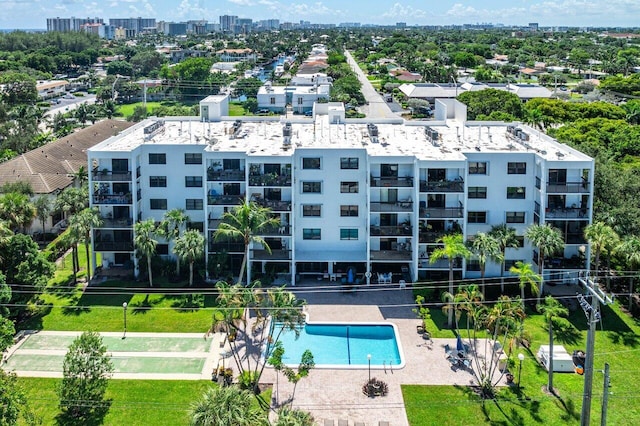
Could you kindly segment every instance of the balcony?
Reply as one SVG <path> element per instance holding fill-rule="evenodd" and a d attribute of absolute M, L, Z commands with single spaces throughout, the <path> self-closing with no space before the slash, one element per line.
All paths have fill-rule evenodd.
<path fill-rule="evenodd" d="M 370 259 L 373 261 L 395 260 L 400 261 L 410 261 L 412 258 L 412 252 L 407 250 L 370 250 Z"/>
<path fill-rule="evenodd" d="M 588 219 L 588 209 L 584 208 L 570 207 L 572 208 L 563 208 L 547 209 L 545 215 L 546 219 Z"/>
<path fill-rule="evenodd" d="M 103 225 L 98 228 L 130 228 L 133 226 L 133 222 L 131 218 L 118 218 L 114 219 L 110 218 L 102 218 Z"/>
<path fill-rule="evenodd" d="M 409 212 L 413 211 L 413 201 L 399 201 L 397 202 L 371 202 L 370 207 L 370 212 Z"/>
<path fill-rule="evenodd" d="M 583 269 L 586 267 L 584 259 L 579 258 L 577 255 L 570 258 L 564 258 L 556 257 L 549 259 L 545 259 L 545 270 L 570 269 Z"/>
<path fill-rule="evenodd" d="M 132 174 L 130 171 L 126 172 L 97 171 L 92 172 L 92 181 L 109 181 L 130 182 L 132 179 Z"/>
<path fill-rule="evenodd" d="M 587 242 L 584 236 L 584 232 L 568 232 L 564 234 L 565 245 L 566 244 L 587 244 Z"/>
<path fill-rule="evenodd" d="M 438 181 L 420 181 L 420 192 L 436 192 L 455 193 L 459 193 L 464 192 L 464 183 L 462 178 L 452 181 L 448 180 Z"/>
<path fill-rule="evenodd" d="M 118 251 L 123 252 L 130 252 L 134 250 L 134 247 L 132 241 L 94 241 L 94 247 L 95 251 L 112 252 Z"/>
<path fill-rule="evenodd" d="M 402 225 L 398 226 L 370 226 L 370 236 L 411 236 L 413 232 L 413 227 L 410 225 Z"/>
<path fill-rule="evenodd" d="M 436 243 L 443 235 L 447 235 L 445 231 L 438 232 L 436 231 L 426 231 L 424 232 L 420 232 L 419 235 L 419 243 Z"/>
<path fill-rule="evenodd" d="M 420 218 L 462 218 L 465 210 L 461 207 L 430 207 L 426 208 L 420 208 Z"/>
<path fill-rule="evenodd" d="M 208 248 L 209 252 L 217 252 L 240 253 L 244 253 L 245 247 L 243 243 L 223 242 L 214 242 L 216 241 L 208 243 Z"/>
<path fill-rule="evenodd" d="M 229 170 L 216 170 L 218 171 L 211 170 L 207 170 L 207 181 L 220 181 L 241 182 L 245 180 L 245 169 L 231 169 Z"/>
<path fill-rule="evenodd" d="M 547 193 L 588 193 L 590 188 L 589 189 L 589 184 L 586 180 L 581 182 L 551 182 L 547 183 L 546 190 Z"/>
<path fill-rule="evenodd" d="M 282 225 L 278 227 L 269 227 L 264 229 L 259 232 L 259 235 L 268 236 L 290 236 L 291 234 L 291 227 L 287 225 Z"/>
<path fill-rule="evenodd" d="M 252 258 L 254 260 L 291 260 L 291 250 L 286 250 L 282 249 L 278 250 L 273 249 L 270 254 L 265 250 L 251 250 Z"/>
<path fill-rule="evenodd" d="M 249 176 L 249 186 L 291 186 L 291 175 L 278 175 L 270 173 L 266 174 L 253 174 Z"/>
<path fill-rule="evenodd" d="M 441 259 L 432 263 L 426 258 L 421 258 L 419 264 L 419 268 L 430 269 L 449 269 L 449 263 L 448 259 Z M 454 259 L 453 266 L 454 269 L 460 269 L 462 266 L 462 262 L 458 259 Z"/>
<path fill-rule="evenodd" d="M 263 207 L 269 208 L 273 211 L 291 211 L 291 201 L 273 200 L 266 200 L 261 198 L 256 200 L 257 203 Z"/>
<path fill-rule="evenodd" d="M 241 205 L 245 199 L 245 194 L 239 195 L 209 195 L 207 198 L 207 205 Z"/>
<path fill-rule="evenodd" d="M 371 176 L 371 187 L 413 187 L 413 177 L 375 177 Z"/>
<path fill-rule="evenodd" d="M 132 197 L 130 193 L 124 194 L 102 194 L 94 193 L 92 198 L 93 200 L 93 204 L 132 204 Z"/>

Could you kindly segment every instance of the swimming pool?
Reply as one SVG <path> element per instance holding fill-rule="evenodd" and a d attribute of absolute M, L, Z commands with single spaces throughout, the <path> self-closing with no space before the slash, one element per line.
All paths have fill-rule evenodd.
<path fill-rule="evenodd" d="M 279 338 L 285 350 L 283 361 L 290 366 L 297 366 L 304 351 L 308 349 L 312 352 L 317 368 L 362 368 L 368 366 L 368 355 L 371 355 L 371 368 L 378 368 L 388 367 L 399 368 L 404 367 L 404 360 L 396 326 L 389 323 L 308 323 L 300 330 L 300 334 L 297 340 L 294 332 L 285 330 Z"/>

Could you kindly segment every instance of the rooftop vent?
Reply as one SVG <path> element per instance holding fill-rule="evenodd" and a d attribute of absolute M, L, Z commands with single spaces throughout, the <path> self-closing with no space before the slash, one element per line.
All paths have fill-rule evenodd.
<path fill-rule="evenodd" d="M 292 126 L 290 122 L 286 122 L 284 126 L 283 127 L 283 143 L 286 145 L 290 145 L 291 141 L 292 131 Z"/>
<path fill-rule="evenodd" d="M 242 121 L 240 120 L 236 120 L 233 124 L 232 130 L 231 132 L 233 137 L 236 137 L 240 132 L 242 125 Z"/>
<path fill-rule="evenodd" d="M 438 141 L 440 136 L 438 132 L 430 127 L 429 126 L 425 126 L 425 134 L 428 140 L 430 141 L 435 145 L 437 141 Z"/>

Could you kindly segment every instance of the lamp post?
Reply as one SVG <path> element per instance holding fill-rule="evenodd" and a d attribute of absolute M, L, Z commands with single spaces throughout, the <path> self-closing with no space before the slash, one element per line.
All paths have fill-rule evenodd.
<path fill-rule="evenodd" d="M 522 368 L 522 364 L 525 358 L 524 354 L 523 353 L 519 353 L 518 356 L 519 362 L 518 381 L 518 391 L 520 391 L 520 384 Z"/>
<path fill-rule="evenodd" d="M 127 324 L 126 319 L 127 305 L 128 307 L 127 302 L 123 302 L 122 306 L 123 308 L 124 329 L 124 331 L 122 339 L 124 339 L 126 338 L 126 334 Z"/>
<path fill-rule="evenodd" d="M 367 355 L 368 365 L 368 371 L 369 383 L 371 380 L 371 354 L 369 354 Z"/>

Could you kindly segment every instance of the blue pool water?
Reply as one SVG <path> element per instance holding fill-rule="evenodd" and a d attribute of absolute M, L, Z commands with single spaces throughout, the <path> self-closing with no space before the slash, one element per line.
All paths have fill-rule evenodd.
<path fill-rule="evenodd" d="M 371 366 L 384 366 L 403 367 L 401 351 L 394 326 L 390 324 L 307 324 L 301 329 L 297 340 L 294 331 L 284 331 L 280 338 L 285 350 L 283 362 L 288 365 L 294 366 L 299 364 L 303 352 L 308 349 L 312 352 L 317 367 L 327 366 L 346 367 L 364 367 L 368 365 L 367 355 L 371 354 Z"/>

